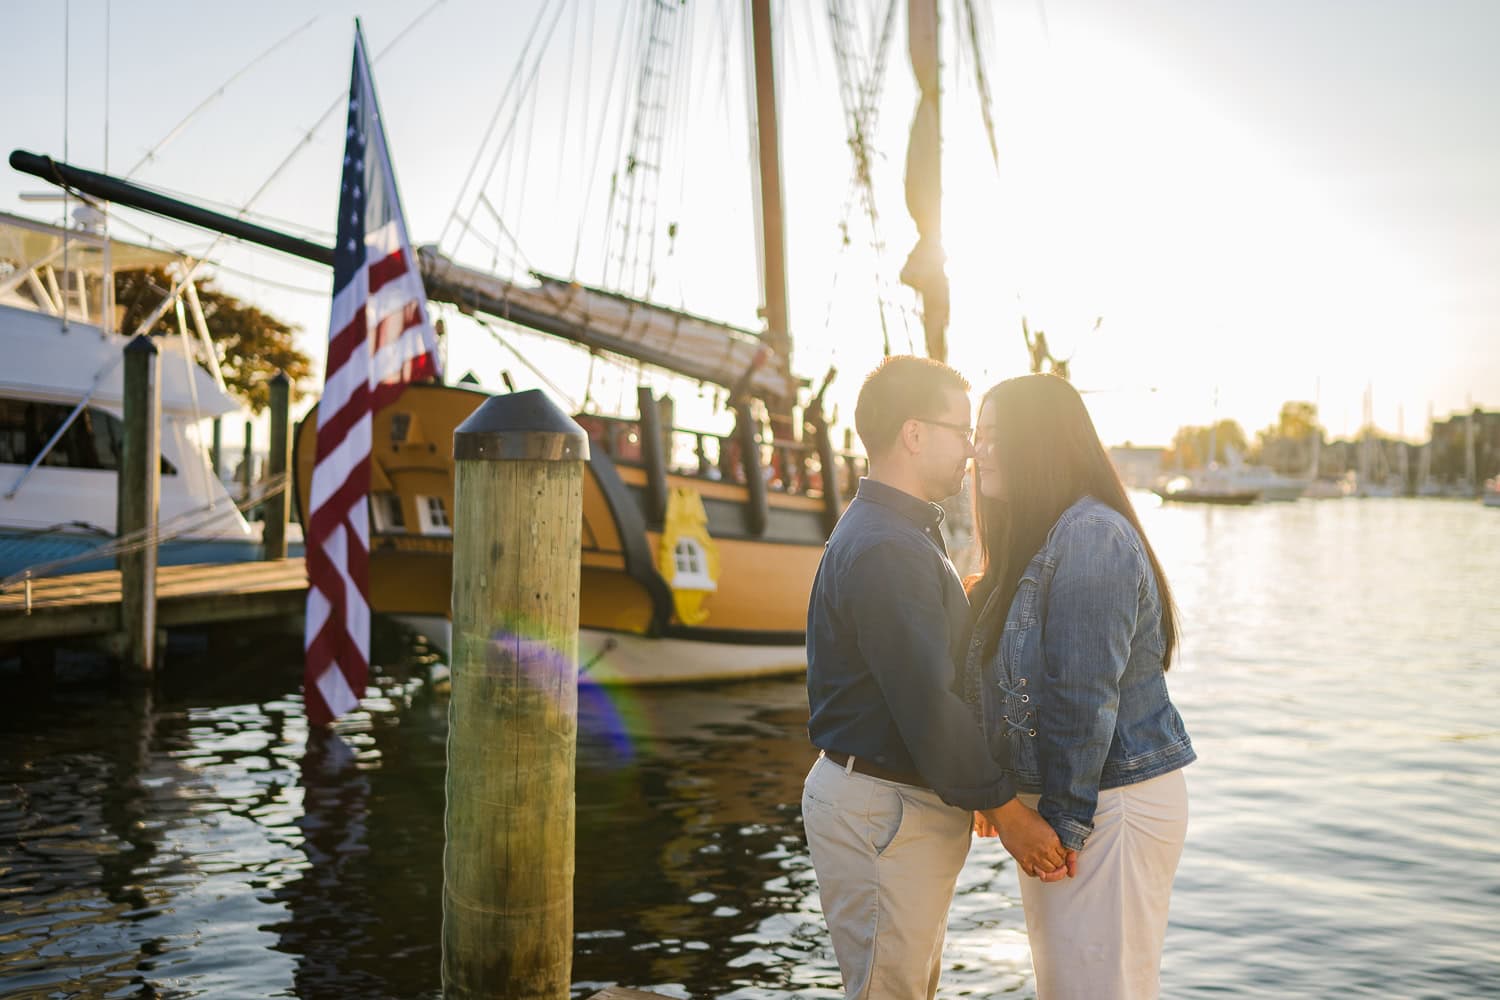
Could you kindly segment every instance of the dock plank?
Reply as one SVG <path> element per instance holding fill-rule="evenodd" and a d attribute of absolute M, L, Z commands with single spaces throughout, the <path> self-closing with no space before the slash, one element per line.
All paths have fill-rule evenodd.
<path fill-rule="evenodd" d="M 281 616 L 302 612 L 307 589 L 305 563 L 302 558 L 225 564 L 197 564 L 159 567 L 157 584 L 158 622 L 164 628 Z M 28 641 L 103 634 L 120 631 L 120 571 L 107 570 L 83 574 L 39 579 L 31 583 L 29 603 L 24 584 L 13 585 L 0 594 L 0 642 Z"/>

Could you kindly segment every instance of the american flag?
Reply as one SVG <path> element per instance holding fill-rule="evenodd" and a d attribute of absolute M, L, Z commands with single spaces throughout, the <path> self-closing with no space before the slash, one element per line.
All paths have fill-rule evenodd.
<path fill-rule="evenodd" d="M 306 558 L 309 586 L 306 617 L 304 697 L 309 723 L 323 726 L 355 707 L 364 692 L 369 662 L 370 610 L 368 600 L 369 525 L 368 500 L 374 411 L 395 400 L 408 383 L 438 375 L 437 337 L 428 317 L 424 287 L 410 248 L 361 32 L 357 25 L 337 229 L 329 342 L 324 389 L 318 409 L 316 460 L 310 492 Z"/>

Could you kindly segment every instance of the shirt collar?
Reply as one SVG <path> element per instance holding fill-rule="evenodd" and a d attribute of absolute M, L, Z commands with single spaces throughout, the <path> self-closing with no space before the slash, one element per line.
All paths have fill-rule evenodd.
<path fill-rule="evenodd" d="M 920 529 L 937 529 L 944 517 L 944 510 L 936 504 L 918 498 L 897 488 L 868 477 L 861 477 L 855 498 L 875 502 L 894 511 L 913 523 Z"/>

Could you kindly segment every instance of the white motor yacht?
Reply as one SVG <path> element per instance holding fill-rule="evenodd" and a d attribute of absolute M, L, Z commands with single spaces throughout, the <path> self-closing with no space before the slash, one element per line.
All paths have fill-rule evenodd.
<path fill-rule="evenodd" d="M 113 303 L 114 272 L 186 264 L 176 253 L 110 239 L 87 227 L 70 229 L 0 212 L 0 432 L 0 582 L 29 571 L 36 575 L 110 568 L 115 560 L 106 546 L 116 534 L 117 478 L 123 434 L 123 350 L 131 338 L 113 330 L 123 309 Z M 160 563 L 243 561 L 260 556 L 260 535 L 247 522 L 211 466 L 205 439 L 208 421 L 242 409 L 225 388 L 194 289 L 189 282 L 163 292 L 176 312 L 182 336 L 156 337 L 161 410 Z"/>

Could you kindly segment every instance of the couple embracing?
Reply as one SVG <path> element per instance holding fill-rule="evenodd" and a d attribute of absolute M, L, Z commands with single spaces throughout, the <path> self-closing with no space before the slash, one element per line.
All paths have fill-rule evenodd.
<path fill-rule="evenodd" d="M 968 381 L 946 365 L 915 357 L 891 357 L 866 379 L 857 401 L 856 426 L 870 460 L 869 471 L 829 540 L 811 595 L 807 627 L 809 734 L 819 754 L 804 784 L 803 817 L 826 920 L 849 1000 L 932 997 L 937 990 L 948 911 L 972 835 L 997 836 L 1016 861 L 1040 1000 L 1156 997 L 1171 885 L 1187 830 L 1187 795 L 1181 769 L 1196 757 L 1164 682 L 1178 632 L 1173 602 L 1161 568 L 1077 391 L 1061 378 L 1039 374 L 1004 381 L 984 394 L 972 425 Z M 975 464 L 976 534 L 983 558 L 981 575 L 961 582 L 946 552 L 937 502 L 958 493 L 971 458 Z"/>

